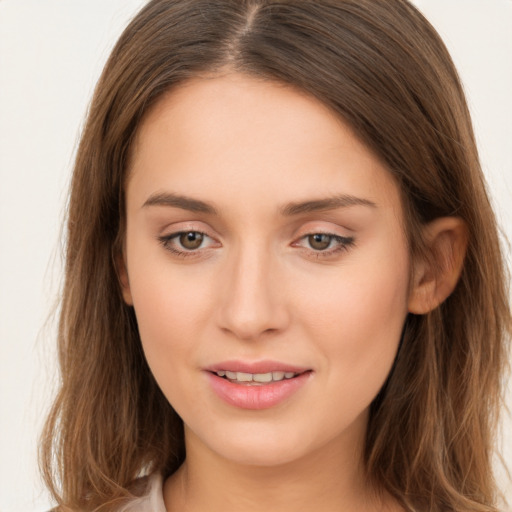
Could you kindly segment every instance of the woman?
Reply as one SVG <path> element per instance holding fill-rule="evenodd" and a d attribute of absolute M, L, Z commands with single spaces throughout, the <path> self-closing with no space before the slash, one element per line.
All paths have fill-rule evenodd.
<path fill-rule="evenodd" d="M 496 226 L 483 183 L 469 117 L 459 80 L 447 51 L 430 24 L 406 1 L 156 1 L 148 3 L 121 36 L 98 84 L 76 160 L 69 210 L 66 274 L 59 335 L 62 386 L 47 424 L 42 452 L 47 481 L 62 510 L 302 510 L 496 510 L 497 495 L 491 468 L 492 443 L 500 399 L 510 318 Z M 60 490 L 54 483 L 54 466 L 62 482 Z"/>

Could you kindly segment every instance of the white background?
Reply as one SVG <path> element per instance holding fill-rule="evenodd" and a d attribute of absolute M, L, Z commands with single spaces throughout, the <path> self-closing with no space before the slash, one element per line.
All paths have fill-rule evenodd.
<path fill-rule="evenodd" d="M 43 511 L 49 507 L 49 501 L 37 475 L 36 439 L 51 396 L 55 373 L 55 320 L 47 321 L 55 305 L 61 277 L 61 250 L 59 239 L 73 157 L 85 112 L 95 83 L 112 46 L 129 19 L 145 1 L 137 0 L 0 0 L 0 512 Z M 498 216 L 506 236 L 512 241 L 512 0 L 415 0 L 417 4 L 442 35 L 458 67 L 467 92 L 483 163 Z M 512 466 L 512 421 L 508 418 L 504 422 L 505 440 L 501 452 Z M 512 502 L 512 484 L 502 479 L 508 499 Z"/>

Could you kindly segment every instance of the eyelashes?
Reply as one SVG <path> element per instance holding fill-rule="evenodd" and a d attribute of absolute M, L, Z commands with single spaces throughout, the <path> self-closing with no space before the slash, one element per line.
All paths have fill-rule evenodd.
<path fill-rule="evenodd" d="M 308 251 L 311 251 L 313 256 L 316 258 L 326 258 L 348 250 L 355 245 L 355 241 L 354 237 L 345 237 L 329 233 L 324 233 L 320 232 L 306 235 L 302 237 L 296 242 L 292 243 L 292 247 L 300 247 Z"/>
<path fill-rule="evenodd" d="M 194 230 L 189 230 L 185 231 L 181 231 L 158 237 L 158 240 L 164 249 L 170 252 L 174 255 L 183 259 L 188 258 L 197 258 L 203 256 L 211 249 L 221 247 L 221 244 L 203 232 Z M 346 237 L 330 233 L 319 232 L 304 235 L 290 245 L 303 251 L 309 257 L 317 259 L 333 257 L 341 252 L 347 251 L 355 245 L 355 241 L 354 237 Z"/>
<path fill-rule="evenodd" d="M 219 247 L 222 245 L 206 234 L 200 231 L 188 230 L 186 231 L 182 231 L 158 237 L 159 241 L 164 248 L 175 255 L 184 258 L 197 257 L 201 255 L 200 251 L 203 251 L 215 247 Z"/>

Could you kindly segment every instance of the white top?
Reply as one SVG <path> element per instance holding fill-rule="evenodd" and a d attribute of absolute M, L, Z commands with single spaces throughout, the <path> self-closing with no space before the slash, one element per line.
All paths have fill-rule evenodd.
<path fill-rule="evenodd" d="M 165 505 L 163 499 L 163 480 L 162 475 L 157 473 L 150 476 L 148 482 L 148 492 L 142 497 L 134 499 L 120 509 L 119 512 L 166 512 Z"/>

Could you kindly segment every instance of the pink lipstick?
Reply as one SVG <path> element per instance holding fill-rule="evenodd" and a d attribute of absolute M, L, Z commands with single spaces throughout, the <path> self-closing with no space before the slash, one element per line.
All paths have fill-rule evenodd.
<path fill-rule="evenodd" d="M 312 374 L 311 369 L 295 366 L 273 361 L 261 361 L 252 363 L 240 361 L 226 361 L 206 368 L 210 385 L 215 393 L 224 401 L 230 405 L 244 409 L 260 410 L 270 408 L 277 405 L 286 400 L 301 388 L 308 381 Z"/>

